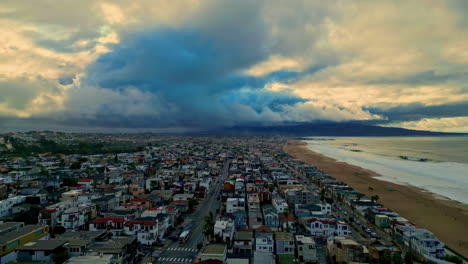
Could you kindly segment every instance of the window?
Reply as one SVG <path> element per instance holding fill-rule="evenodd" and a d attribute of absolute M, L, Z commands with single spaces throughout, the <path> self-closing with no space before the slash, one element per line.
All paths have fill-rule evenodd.
<path fill-rule="evenodd" d="M 8 244 L 7 245 L 7 249 L 11 249 L 14 248 L 19 245 L 19 240 L 17 240 L 12 242 Z"/>

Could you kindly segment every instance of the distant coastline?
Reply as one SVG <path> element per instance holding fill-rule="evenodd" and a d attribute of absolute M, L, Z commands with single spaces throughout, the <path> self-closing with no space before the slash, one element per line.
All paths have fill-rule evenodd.
<path fill-rule="evenodd" d="M 468 257 L 468 237 L 459 234 L 468 234 L 468 205 L 440 197 L 424 190 L 411 186 L 401 185 L 384 181 L 379 179 L 380 175 L 376 172 L 335 160 L 335 159 L 316 153 L 307 148 L 307 143 L 300 140 L 289 140 L 284 149 L 288 154 L 305 162 L 316 165 L 323 171 L 335 178 L 346 183 L 353 188 L 366 195 L 370 186 L 374 189 L 374 192 L 380 196 L 380 203 L 420 226 L 428 229 L 435 233 L 437 237 L 443 241 L 449 246 L 464 255 Z M 389 185 L 393 191 L 388 191 Z"/>

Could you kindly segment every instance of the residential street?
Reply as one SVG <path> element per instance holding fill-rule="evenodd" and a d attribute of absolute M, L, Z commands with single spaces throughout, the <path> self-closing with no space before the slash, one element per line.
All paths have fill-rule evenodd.
<path fill-rule="evenodd" d="M 179 245 L 178 241 L 167 240 L 164 250 L 160 253 L 155 263 L 192 263 L 194 259 L 198 254 L 197 244 L 203 243 L 204 236 L 203 231 L 205 223 L 204 219 L 211 211 L 215 217 L 216 215 L 216 210 L 219 206 L 219 202 L 216 198 L 225 179 L 227 178 L 230 160 L 226 161 L 218 178 L 214 182 L 212 188 L 208 193 L 207 197 L 198 205 L 193 214 L 188 217 L 192 219 L 191 236 L 188 242 L 183 246 Z"/>

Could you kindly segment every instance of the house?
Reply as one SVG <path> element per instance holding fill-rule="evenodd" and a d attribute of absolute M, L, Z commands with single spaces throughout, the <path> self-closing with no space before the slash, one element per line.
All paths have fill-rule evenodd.
<path fill-rule="evenodd" d="M 17 260 L 17 254 L 15 251 L 16 249 L 25 245 L 30 242 L 40 239 L 48 237 L 49 231 L 49 227 L 41 225 L 25 225 L 21 222 L 8 222 L 0 224 L 0 264 L 3 264 L 13 260 Z"/>
<path fill-rule="evenodd" d="M 228 253 L 227 256 L 226 263 L 229 264 L 250 264 L 250 261 L 252 254 L 248 253 L 239 253 L 233 252 L 235 253 Z"/>
<path fill-rule="evenodd" d="M 39 212 L 38 223 L 39 224 L 44 225 L 48 225 L 52 228 L 56 226 L 58 224 L 62 224 L 61 217 L 63 213 L 63 212 L 75 206 L 77 204 L 72 200 L 69 200 L 57 203 L 56 203 L 49 206 Z"/>
<path fill-rule="evenodd" d="M 214 234 L 222 238 L 223 241 L 228 241 L 232 239 L 234 235 L 235 227 L 234 221 L 230 220 L 217 220 L 214 226 Z"/>
<path fill-rule="evenodd" d="M 79 179 L 77 183 L 78 184 L 82 185 L 84 189 L 89 190 L 91 190 L 93 187 L 93 179 L 89 179 L 85 178 L 86 179 Z"/>
<path fill-rule="evenodd" d="M 252 253 L 253 247 L 253 233 L 250 231 L 240 231 L 235 234 L 234 239 L 233 248 L 234 252 L 239 253 L 245 253 L 250 255 Z"/>
<path fill-rule="evenodd" d="M 242 228 L 247 227 L 247 215 L 246 211 L 242 210 L 238 210 L 233 213 L 236 229 L 238 229 Z"/>
<path fill-rule="evenodd" d="M 306 189 L 294 189 L 292 190 L 287 190 L 284 192 L 286 201 L 290 206 L 294 207 L 294 205 L 299 204 L 306 204 L 304 205 L 310 204 L 314 204 L 320 202 L 318 195 L 317 195 L 310 191 Z"/>
<path fill-rule="evenodd" d="M 313 238 L 309 236 L 300 235 L 296 235 L 296 242 L 297 246 L 298 258 L 300 262 L 313 263 L 318 263 L 316 244 Z"/>
<path fill-rule="evenodd" d="M 140 206 L 145 209 L 151 209 L 153 206 L 153 199 L 147 198 L 137 197 L 132 199 L 131 198 L 130 202 L 136 204 L 138 206 Z"/>
<path fill-rule="evenodd" d="M 245 198 L 228 198 L 226 201 L 226 213 L 232 213 L 236 211 L 241 210 L 245 211 Z"/>
<path fill-rule="evenodd" d="M 48 262 L 50 263 L 55 262 L 54 256 L 59 254 L 66 253 L 66 249 L 63 247 L 66 241 L 56 240 L 37 240 L 25 244 L 24 246 L 20 247 L 16 250 L 17 254 L 17 260 L 21 262 L 30 262 L 34 261 L 41 262 Z"/>
<path fill-rule="evenodd" d="M 117 237 L 113 237 L 110 239 L 96 243 L 89 248 L 86 254 L 91 255 L 112 255 L 112 264 L 120 264 L 135 263 L 137 254 L 137 239 L 132 236 L 119 236 Z"/>
<path fill-rule="evenodd" d="M 225 244 L 208 244 L 202 251 L 199 256 L 200 259 L 203 263 L 203 261 L 212 260 L 218 260 L 223 262 L 221 263 L 226 263 L 226 255 L 227 251 L 226 246 Z"/>
<path fill-rule="evenodd" d="M 278 213 L 284 213 L 284 212 L 289 210 L 289 207 L 285 200 L 281 198 L 275 198 L 273 199 L 272 200 L 272 204 L 276 209 Z"/>
<path fill-rule="evenodd" d="M 177 194 L 173 196 L 173 201 L 187 201 L 193 199 L 194 199 L 194 194 Z"/>
<path fill-rule="evenodd" d="M 291 213 L 282 213 L 279 215 L 280 221 L 280 227 L 281 231 L 286 232 L 290 232 L 295 233 L 296 231 L 296 226 L 297 220 L 295 216 Z"/>
<path fill-rule="evenodd" d="M 132 236 L 132 235 L 137 237 L 137 241 L 141 244 L 146 245 L 153 245 L 157 243 L 159 236 L 158 222 L 153 220 L 139 219 L 127 221 L 124 225 L 124 229 L 123 233 L 126 235 Z"/>
<path fill-rule="evenodd" d="M 275 235 L 275 244 L 276 254 L 281 254 L 294 255 L 295 249 L 295 243 L 294 238 L 292 233 L 282 232 L 276 232 Z"/>
<path fill-rule="evenodd" d="M 359 243 L 353 239 L 340 236 L 337 236 L 333 238 L 335 239 L 327 240 L 327 246 L 330 256 L 334 261 L 336 263 L 366 262 L 368 254 L 367 248 Z"/>
<path fill-rule="evenodd" d="M 414 228 L 410 234 L 411 247 L 415 250 L 422 255 L 428 256 L 436 258 L 440 258 L 446 255 L 445 246 L 443 242 L 437 239 L 433 233 L 426 229 L 420 228 Z"/>
<path fill-rule="evenodd" d="M 89 231 L 107 231 L 111 232 L 115 235 L 121 235 L 123 231 L 125 221 L 128 220 L 124 217 L 104 217 L 102 218 L 97 218 L 91 221 L 89 225 Z"/>
<path fill-rule="evenodd" d="M 70 257 L 71 256 L 78 256 L 86 254 L 90 247 L 97 241 L 105 241 L 109 239 L 112 235 L 111 233 L 104 231 L 78 231 L 76 232 L 66 232 L 62 234 L 57 236 L 54 240 L 60 240 L 66 242 L 64 245 Z"/>
<path fill-rule="evenodd" d="M 263 217 L 261 211 L 257 208 L 255 209 L 250 209 L 248 215 L 248 224 L 249 228 L 255 229 L 263 224 Z"/>
<path fill-rule="evenodd" d="M 389 227 L 390 225 L 390 218 L 386 215 L 375 215 L 375 225 L 382 228 Z"/>
<path fill-rule="evenodd" d="M 80 195 L 84 192 L 81 190 L 72 190 L 62 193 L 61 198 L 62 201 L 77 200 L 79 195 Z"/>
<path fill-rule="evenodd" d="M 260 208 L 260 199 L 258 193 L 252 193 L 248 194 L 248 206 L 249 210 L 251 209 Z"/>
<path fill-rule="evenodd" d="M 273 234 L 271 233 L 263 232 L 259 232 L 255 234 L 255 251 L 258 252 L 269 253 L 273 253 L 273 249 L 274 245 L 273 240 Z"/>
<path fill-rule="evenodd" d="M 13 206 L 20 204 L 24 202 L 26 198 L 25 196 L 15 196 L 0 201 L 0 218 L 3 218 L 11 214 Z"/>
<path fill-rule="evenodd" d="M 272 252 L 259 252 L 255 251 L 254 254 L 252 263 L 272 264 L 275 264 L 276 262 L 275 260 Z"/>
<path fill-rule="evenodd" d="M 63 227 L 67 230 L 80 230 L 84 229 L 85 224 L 90 220 L 96 217 L 96 206 L 92 202 L 87 204 L 81 204 L 75 207 L 70 208 L 64 211 L 61 217 L 61 223 Z"/>
<path fill-rule="evenodd" d="M 263 211 L 263 217 L 265 225 L 273 230 L 278 230 L 279 226 L 280 226 L 280 222 L 278 213 L 275 207 L 271 205 L 265 205 L 262 207 Z"/>
<path fill-rule="evenodd" d="M 144 195 L 145 191 L 142 187 L 136 184 L 132 184 L 128 186 L 128 190 L 129 194 L 130 194 L 135 197 L 139 197 L 143 195 Z"/>
<path fill-rule="evenodd" d="M 351 230 L 347 223 L 340 220 L 332 219 L 324 219 L 312 218 L 307 221 L 306 228 L 313 236 L 326 237 L 324 238 L 335 236 L 347 236 L 351 234 Z"/>

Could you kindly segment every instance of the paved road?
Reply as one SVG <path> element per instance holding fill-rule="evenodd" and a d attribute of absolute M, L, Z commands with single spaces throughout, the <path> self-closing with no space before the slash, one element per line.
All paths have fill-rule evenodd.
<path fill-rule="evenodd" d="M 205 224 L 204 217 L 208 215 L 211 211 L 215 217 L 216 215 L 216 209 L 218 209 L 220 201 L 216 199 L 226 177 L 227 179 L 230 160 L 225 162 L 225 163 L 218 177 L 215 181 L 207 196 L 198 206 L 195 212 L 188 217 L 192 219 L 191 236 L 188 242 L 184 246 L 180 246 L 177 241 L 171 241 L 162 251 L 159 255 L 155 263 L 162 263 L 166 264 L 173 263 L 192 263 L 198 254 L 197 244 L 202 243 L 204 239 L 203 229 Z"/>

